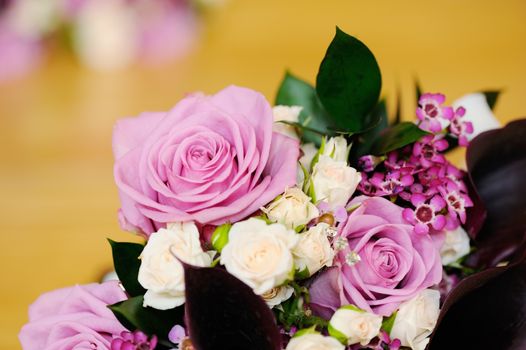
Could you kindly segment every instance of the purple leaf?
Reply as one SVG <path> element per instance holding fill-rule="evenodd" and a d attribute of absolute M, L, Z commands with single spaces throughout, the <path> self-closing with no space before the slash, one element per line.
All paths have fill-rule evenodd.
<path fill-rule="evenodd" d="M 469 257 L 467 264 L 474 267 L 483 267 L 494 266 L 501 261 L 511 258 L 526 236 L 526 119 L 510 122 L 505 128 L 489 131 L 481 134 L 472 141 L 467 151 L 467 161 L 469 177 L 476 192 L 487 211 L 487 219 L 483 220 L 481 206 L 468 210 L 468 231 L 475 240 L 476 251 Z M 476 206 L 478 198 L 474 197 Z"/>
<path fill-rule="evenodd" d="M 281 337 L 273 313 L 261 297 L 254 294 L 251 288 L 221 268 L 199 268 L 184 264 L 185 269 L 186 323 L 192 343 L 197 350 L 237 349 L 268 350 L 281 350 Z"/>
<path fill-rule="evenodd" d="M 429 343 L 428 350 L 457 349 L 521 350 L 526 348 L 526 271 L 525 246 L 522 245 L 520 257 L 517 261 L 505 267 L 491 268 L 471 276 L 462 281 L 450 294 L 443 305 L 437 325 Z"/>

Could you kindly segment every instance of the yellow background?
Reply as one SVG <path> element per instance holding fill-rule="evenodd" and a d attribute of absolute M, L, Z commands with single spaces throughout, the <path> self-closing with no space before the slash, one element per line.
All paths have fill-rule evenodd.
<path fill-rule="evenodd" d="M 91 72 L 79 66 L 71 56 L 64 53 L 51 53 L 45 65 L 31 76 L 0 86 L 0 230 L 1 234 L 0 267 L 0 349 L 20 349 L 15 335 L 27 318 L 27 307 L 41 292 L 64 286 L 95 281 L 110 267 L 110 251 L 105 237 L 130 241 L 132 235 L 119 232 L 115 213 L 119 205 L 112 176 L 111 131 L 115 119 L 148 110 L 167 110 L 187 92 L 201 90 L 212 93 L 231 83 L 247 86 L 263 92 L 271 101 L 286 68 L 312 82 L 324 52 L 334 33 L 335 25 L 363 40 L 376 55 L 384 76 L 383 94 L 392 102 L 397 85 L 404 91 L 404 117 L 412 118 L 414 109 L 413 80 L 417 74 L 425 90 L 445 92 L 451 101 L 465 93 L 488 88 L 505 89 L 495 113 L 504 122 L 526 114 L 526 2 L 522 0 L 497 1 L 467 0 L 423 1 L 346 1 L 230 0 L 223 7 L 208 13 L 198 48 L 183 61 L 157 68 L 134 67 L 124 71 L 103 74 Z"/>

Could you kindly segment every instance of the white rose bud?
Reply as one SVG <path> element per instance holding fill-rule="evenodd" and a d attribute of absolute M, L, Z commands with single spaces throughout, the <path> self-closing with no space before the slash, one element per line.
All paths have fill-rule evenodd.
<path fill-rule="evenodd" d="M 335 338 L 315 333 L 309 333 L 300 336 L 294 337 L 291 339 L 286 348 L 286 350 L 344 350 L 345 346 L 343 345 L 337 340 Z"/>
<path fill-rule="evenodd" d="M 212 260 L 209 254 L 203 252 L 200 243 L 198 230 L 194 223 L 179 223 L 170 225 L 169 229 L 161 229 L 151 235 L 140 257 L 141 261 L 138 277 L 139 282 L 147 291 L 144 297 L 144 307 L 149 306 L 161 310 L 171 309 L 184 303 L 184 273 L 182 265 L 177 258 L 189 264 L 196 266 L 210 266 Z"/>
<path fill-rule="evenodd" d="M 275 287 L 268 291 L 262 294 L 261 296 L 265 301 L 270 308 L 274 307 L 281 304 L 284 301 L 288 300 L 293 294 L 294 290 L 291 286 L 285 285 L 286 286 Z"/>
<path fill-rule="evenodd" d="M 439 314 L 439 308 L 440 294 L 437 290 L 426 289 L 421 292 L 414 298 L 401 304 L 397 314 L 390 334 L 391 338 L 398 338 L 403 346 L 407 346 L 414 350 L 424 350 L 429 340 L 428 336 L 431 334 L 436 324 Z"/>
<path fill-rule="evenodd" d="M 314 143 L 307 143 L 302 145 L 301 146 L 301 150 L 303 151 L 303 155 L 299 160 L 305 169 L 309 170 L 310 168 L 311 163 L 314 157 L 315 157 L 319 150 L 318 149 Z"/>
<path fill-rule="evenodd" d="M 382 316 L 367 312 L 351 305 L 347 305 L 337 310 L 330 320 L 329 327 L 329 333 L 337 338 L 341 338 L 345 337 L 347 341 L 347 345 L 350 345 L 359 343 L 363 346 L 367 345 L 371 340 L 379 334 L 383 319 Z M 339 339 L 343 341 L 345 339 Z"/>
<path fill-rule="evenodd" d="M 325 266 L 332 266 L 335 253 L 331 247 L 331 244 L 325 231 L 330 226 L 325 223 L 320 223 L 315 226 L 310 228 L 307 232 L 300 234 L 300 238 L 298 243 L 292 250 L 294 257 L 296 268 L 300 270 L 307 268 L 311 276 L 312 275 Z"/>
<path fill-rule="evenodd" d="M 299 238 L 295 232 L 281 224 L 274 224 L 268 225 L 262 220 L 255 218 L 251 218 L 245 221 L 235 223 L 230 230 L 228 242 L 222 250 L 220 262 L 224 265 L 227 271 L 251 287 L 255 293 L 261 295 L 273 288 L 280 285 L 292 276 L 293 265 L 293 258 L 291 250 L 296 244 Z"/>
<path fill-rule="evenodd" d="M 296 187 L 285 189 L 285 192 L 276 200 L 269 204 L 266 208 L 262 208 L 262 211 L 266 213 L 268 217 L 271 221 L 283 224 L 289 228 L 294 229 L 300 226 L 305 225 L 318 216 L 319 212 L 316 206 L 312 203 L 310 198 L 300 189 Z"/>
<path fill-rule="evenodd" d="M 468 236 L 466 232 L 460 225 L 457 229 L 450 231 L 445 231 L 445 240 L 443 245 L 440 251 L 441 256 L 443 265 L 447 265 L 452 263 L 456 261 L 460 258 L 468 254 L 470 250 L 470 241 Z"/>
<path fill-rule="evenodd" d="M 348 158 L 350 149 L 345 138 L 343 136 L 334 137 L 329 139 L 325 145 L 322 155 L 328 156 L 336 161 L 345 162 L 347 163 Z"/>
<path fill-rule="evenodd" d="M 299 118 L 302 108 L 301 106 L 287 106 L 280 105 L 273 107 L 273 112 L 274 122 L 273 130 L 293 138 L 297 139 L 299 138 L 296 131 L 295 127 L 281 122 L 279 121 L 294 122 L 298 122 Z"/>
<path fill-rule="evenodd" d="M 502 127 L 500 123 L 494 115 L 487 102 L 485 95 L 482 93 L 472 93 L 464 96 L 456 100 L 453 104 L 453 108 L 464 107 L 466 112 L 462 119 L 464 121 L 469 121 L 473 124 L 474 132 L 471 134 L 466 135 L 470 141 L 479 134 L 485 131 Z"/>
<path fill-rule="evenodd" d="M 341 206 L 345 206 L 357 187 L 361 180 L 361 175 L 353 168 L 349 166 L 343 161 L 337 161 L 325 155 L 320 155 L 318 162 L 315 164 L 311 178 L 315 196 L 317 201 L 324 201 L 328 203 L 331 210 Z"/>

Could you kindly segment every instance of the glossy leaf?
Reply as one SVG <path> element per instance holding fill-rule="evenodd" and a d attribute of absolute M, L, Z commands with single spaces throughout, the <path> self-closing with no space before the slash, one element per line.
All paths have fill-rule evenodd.
<path fill-rule="evenodd" d="M 184 264 L 185 271 L 186 317 L 186 325 L 195 348 L 201 350 L 214 350 L 221 349 L 244 350 L 248 349 L 259 350 L 281 350 L 281 338 L 273 314 L 262 298 L 254 294 L 251 288 L 223 269 L 215 268 L 203 268 L 195 267 Z"/>
<path fill-rule="evenodd" d="M 335 127 L 341 129 L 355 133 L 362 132 L 375 126 L 379 120 L 371 117 L 370 113 L 377 104 L 381 88 L 381 75 L 379 67 L 373 54 L 362 42 L 337 28 L 335 37 L 332 41 L 320 66 L 317 77 L 316 86 L 317 95 L 330 116 Z"/>
<path fill-rule="evenodd" d="M 523 256 L 517 263 L 505 267 L 491 268 L 467 278 L 460 283 L 448 296 L 442 309 L 437 325 L 427 350 L 462 349 L 522 350 L 526 348 L 526 261 Z"/>
<path fill-rule="evenodd" d="M 184 308 L 180 307 L 168 310 L 159 310 L 148 307 L 143 307 L 143 296 L 138 296 L 109 306 L 119 321 L 128 329 L 132 331 L 138 329 L 149 335 L 157 335 L 162 340 L 167 341 L 169 332 L 173 326 L 177 324 L 182 325 L 183 323 Z"/>
<path fill-rule="evenodd" d="M 350 165 L 356 167 L 359 157 L 366 155 L 371 154 L 371 148 L 373 144 L 380 134 L 384 130 L 388 127 L 388 117 L 386 104 L 385 100 L 382 99 L 371 113 L 375 115 L 379 120 L 378 124 L 373 128 L 364 133 L 354 135 L 352 142 L 353 142 L 353 146 L 351 148 L 349 157 Z"/>
<path fill-rule="evenodd" d="M 390 127 L 384 130 L 376 139 L 371 148 L 371 154 L 376 155 L 383 155 L 394 150 L 401 148 L 418 140 L 422 137 L 428 134 L 428 133 L 422 130 L 416 125 L 410 122 L 403 122 L 401 123 Z"/>
<path fill-rule="evenodd" d="M 475 245 L 477 249 L 467 260 L 468 266 L 479 267 L 495 266 L 499 262 L 510 258 L 526 236 L 526 119 L 512 122 L 503 128 L 485 132 L 476 137 L 471 143 L 467 151 L 467 164 L 470 179 L 474 188 L 487 210 L 487 217 L 477 234 L 476 229 L 472 227 L 478 215 L 477 210 L 468 209 L 468 230 L 476 235 Z"/>
<path fill-rule="evenodd" d="M 298 106 L 303 107 L 299 117 L 299 124 L 305 127 L 302 134 L 302 138 L 304 142 L 313 142 L 319 146 L 321 138 L 319 134 L 330 134 L 331 132 L 329 128 L 332 127 L 331 121 L 318 98 L 315 88 L 308 83 L 287 72 L 281 84 L 276 97 L 275 105 Z M 312 132 L 308 129 L 316 130 L 318 132 Z"/>
<path fill-rule="evenodd" d="M 138 275 L 140 264 L 139 256 L 144 248 L 144 246 L 137 243 L 121 242 L 117 242 L 110 240 L 108 240 L 111 245 L 114 265 L 115 270 L 120 281 L 128 294 L 132 296 L 144 295 L 146 291 L 140 284 L 138 281 Z"/>
<path fill-rule="evenodd" d="M 497 90 L 488 90 L 481 93 L 483 93 L 490 108 L 490 109 L 494 110 L 496 104 L 500 95 L 501 91 Z"/>

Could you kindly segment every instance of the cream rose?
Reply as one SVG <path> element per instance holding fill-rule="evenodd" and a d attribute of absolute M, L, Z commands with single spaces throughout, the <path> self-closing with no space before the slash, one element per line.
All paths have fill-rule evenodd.
<path fill-rule="evenodd" d="M 298 122 L 299 118 L 302 108 L 301 106 L 287 106 L 280 105 L 273 107 L 273 112 L 274 122 L 273 130 L 293 138 L 297 139 L 299 138 L 296 131 L 295 127 L 281 122 L 281 121 L 292 122 Z"/>
<path fill-rule="evenodd" d="M 345 337 L 348 345 L 356 344 L 359 343 L 364 346 L 368 344 L 371 340 L 379 334 L 383 319 L 381 316 L 370 313 L 351 305 L 347 305 L 337 310 L 332 317 L 329 324 L 329 333 L 334 336 L 341 338 Z M 343 341 L 345 339 L 339 339 Z"/>
<path fill-rule="evenodd" d="M 294 289 L 290 286 L 286 285 L 284 286 L 275 287 L 264 293 L 261 296 L 265 301 L 270 308 L 272 308 L 280 304 L 284 301 L 289 299 L 293 295 Z"/>
<path fill-rule="evenodd" d="M 310 333 L 292 338 L 288 344 L 285 350 L 344 350 L 345 346 L 343 345 L 337 340 L 335 338 L 315 333 Z"/>
<path fill-rule="evenodd" d="M 348 158 L 350 149 L 345 138 L 341 136 L 336 136 L 338 137 L 333 137 L 328 140 L 325 145 L 322 155 L 328 156 L 336 161 L 343 162 L 347 163 Z"/>
<path fill-rule="evenodd" d="M 274 224 L 268 225 L 262 220 L 255 218 L 251 218 L 245 221 L 235 223 L 230 230 L 228 242 L 222 250 L 220 261 L 230 273 L 251 287 L 255 293 L 261 295 L 273 288 L 280 285 L 290 277 L 293 271 L 293 258 L 291 250 L 296 244 L 299 237 L 294 231 L 281 224 Z"/>
<path fill-rule="evenodd" d="M 144 297 L 144 306 L 149 306 L 161 310 L 171 309 L 184 303 L 184 273 L 182 265 L 177 259 L 178 258 L 187 263 L 196 266 L 210 266 L 212 260 L 209 254 L 203 252 L 200 244 L 199 233 L 195 224 L 189 222 L 169 225 L 167 229 L 161 229 L 151 235 L 140 257 L 141 261 L 138 277 L 139 282 L 147 291 Z"/>
<path fill-rule="evenodd" d="M 310 198 L 300 189 L 296 187 L 285 189 L 285 192 L 276 200 L 269 204 L 266 208 L 262 208 L 262 211 L 266 213 L 268 217 L 271 221 L 283 224 L 289 228 L 294 229 L 300 226 L 305 225 L 318 216 L 319 212 L 316 206 L 312 203 Z"/>
<path fill-rule="evenodd" d="M 312 275 L 325 266 L 332 266 L 335 253 L 331 247 L 326 231 L 329 227 L 329 225 L 325 223 L 320 223 L 315 226 L 311 227 L 307 232 L 300 234 L 299 241 L 292 251 L 294 258 L 296 268 L 300 270 L 307 268 L 311 276 Z"/>
<path fill-rule="evenodd" d="M 328 203 L 331 209 L 340 206 L 345 206 L 361 180 L 361 175 L 353 168 L 349 166 L 343 161 L 337 161 L 326 155 L 320 155 L 318 162 L 315 164 L 311 179 L 316 201 L 324 201 Z"/>
<path fill-rule="evenodd" d="M 436 324 L 439 314 L 439 308 L 440 294 L 437 290 L 426 289 L 421 292 L 414 298 L 406 302 L 402 303 L 397 314 L 390 334 L 391 338 L 398 338 L 403 346 L 407 346 L 414 350 L 424 350 L 429 342 L 429 336 L 432 332 Z"/>
<path fill-rule="evenodd" d="M 470 241 L 468 236 L 466 232 L 460 225 L 457 229 L 450 231 L 445 231 L 445 240 L 441 248 L 440 253 L 443 265 L 447 265 L 452 263 L 456 261 L 460 258 L 468 254 L 470 250 Z"/>

